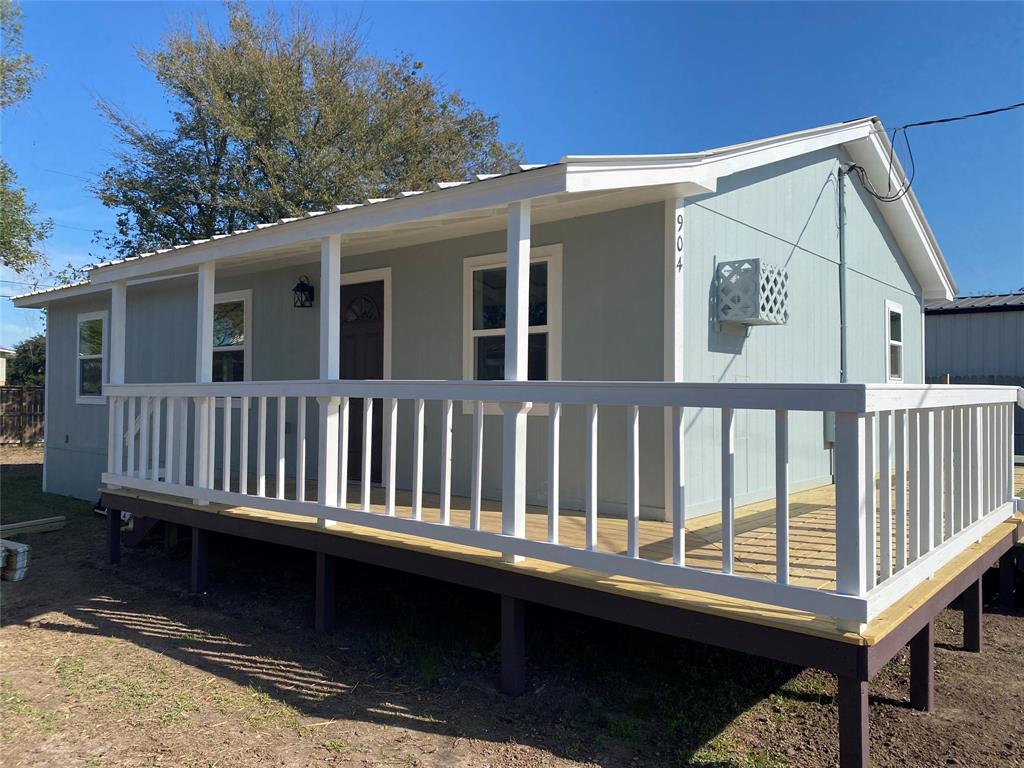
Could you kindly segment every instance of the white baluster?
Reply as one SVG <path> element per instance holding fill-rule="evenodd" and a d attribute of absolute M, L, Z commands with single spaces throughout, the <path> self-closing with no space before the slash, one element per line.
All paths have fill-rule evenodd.
<path fill-rule="evenodd" d="M 685 565 L 685 518 L 686 514 L 685 491 L 685 454 L 684 409 L 679 407 L 670 408 L 672 432 L 670 446 L 672 457 L 671 482 L 673 563 L 680 566 Z"/>
<path fill-rule="evenodd" d="M 864 531 L 868 508 L 865 492 L 865 431 L 866 413 L 838 412 L 836 416 L 835 469 L 836 477 L 836 525 L 835 529 L 837 593 L 859 596 L 866 594 L 865 551 Z"/>
<path fill-rule="evenodd" d="M 548 431 L 548 540 L 552 543 L 558 543 L 559 535 L 560 494 L 560 425 L 561 403 L 550 403 L 549 408 Z"/>
<path fill-rule="evenodd" d="M 150 477 L 155 481 L 159 481 L 160 477 L 160 452 L 162 443 L 161 434 L 161 407 L 162 397 L 153 397 L 151 405 L 152 431 L 151 436 Z"/>
<path fill-rule="evenodd" d="M 440 512 L 440 522 L 445 525 L 450 524 L 451 508 L 451 482 L 452 460 L 452 427 L 453 405 L 451 400 L 444 400 L 442 404 L 441 432 L 442 446 L 439 508 Z"/>
<path fill-rule="evenodd" d="M 181 397 L 178 404 L 179 418 L 178 435 L 179 433 L 178 448 L 178 482 L 183 485 L 187 484 L 188 435 L 188 428 L 189 420 L 188 416 L 189 406 L 189 398 Z"/>
<path fill-rule="evenodd" d="M 363 436 L 361 482 L 361 510 L 370 512 L 371 500 L 372 445 L 373 409 L 373 399 L 369 397 L 363 397 Z"/>
<path fill-rule="evenodd" d="M 277 396 L 277 428 L 276 441 L 277 445 L 276 460 L 276 483 L 277 499 L 285 499 L 285 438 L 286 416 L 286 398 L 282 396 Z"/>
<path fill-rule="evenodd" d="M 732 574 L 734 567 L 734 413 L 732 408 L 721 408 L 721 497 L 722 573 Z"/>
<path fill-rule="evenodd" d="M 267 415 L 267 399 L 264 395 L 258 398 L 257 411 L 257 465 L 256 469 L 257 489 L 257 496 L 266 498 L 266 451 Z"/>
<path fill-rule="evenodd" d="M 591 403 L 588 407 L 586 430 L 586 478 L 585 501 L 585 545 L 588 550 L 595 550 L 597 546 L 598 486 L 597 482 L 598 470 L 598 406 Z"/>
<path fill-rule="evenodd" d="M 241 396 L 240 403 L 239 423 L 240 425 L 239 448 L 239 493 L 247 495 L 249 491 L 248 477 L 249 423 L 250 398 L 246 396 Z"/>
<path fill-rule="evenodd" d="M 132 396 L 127 398 L 128 402 L 128 429 L 127 427 L 128 439 L 127 475 L 131 477 L 136 477 L 136 397 Z"/>
<path fill-rule="evenodd" d="M 295 493 L 297 501 L 305 501 L 306 483 L 306 396 L 298 396 L 297 401 L 296 453 L 296 486 Z"/>
<path fill-rule="evenodd" d="M 921 439 L 920 434 L 921 418 L 921 410 L 908 410 L 909 480 L 909 521 L 908 529 L 909 547 L 908 564 L 916 561 L 920 555 L 922 506 L 921 483 L 922 479 L 921 466 Z"/>
<path fill-rule="evenodd" d="M 879 572 L 880 580 L 883 581 L 890 577 L 892 572 L 892 483 L 890 449 L 890 435 L 891 413 L 882 411 L 878 415 L 879 437 L 878 441 L 879 459 L 879 559 L 880 563 Z"/>
<path fill-rule="evenodd" d="M 919 494 L 921 503 L 920 516 L 920 544 L 919 553 L 923 555 L 930 551 L 934 542 L 935 504 L 935 466 L 934 443 L 932 434 L 933 420 L 933 412 L 929 410 L 920 410 L 919 415 L 919 428 L 921 475 L 920 480 L 921 486 Z"/>
<path fill-rule="evenodd" d="M 484 426 L 484 405 L 482 401 L 475 401 L 473 411 L 473 431 L 470 484 L 471 488 L 470 511 L 470 529 L 475 530 L 480 530 L 481 510 L 482 480 L 483 430 Z"/>
<path fill-rule="evenodd" d="M 908 543 L 907 528 L 907 468 L 906 443 L 907 411 L 899 410 L 894 413 L 895 419 L 895 475 L 894 479 L 895 487 L 895 568 L 897 572 L 903 569 L 907 563 L 907 547 Z"/>
<path fill-rule="evenodd" d="M 788 412 L 784 410 L 775 410 L 775 475 L 776 497 L 776 579 L 779 584 L 789 584 L 789 457 Z"/>
<path fill-rule="evenodd" d="M 174 469 L 175 456 L 174 451 L 174 441 L 176 426 L 176 398 L 169 396 L 166 400 L 166 424 L 165 447 L 164 451 L 165 455 L 165 478 L 166 482 L 171 483 L 175 482 Z M 184 482 L 179 478 L 177 478 L 178 482 Z"/>
<path fill-rule="evenodd" d="M 223 399 L 223 423 L 222 460 L 222 490 L 230 493 L 231 451 L 232 437 L 231 433 L 232 409 L 232 398 L 226 395 Z"/>
<path fill-rule="evenodd" d="M 638 448 L 639 434 L 639 408 L 635 405 L 626 407 L 626 434 L 627 438 L 626 457 L 626 479 L 627 531 L 627 554 L 631 557 L 639 557 L 639 488 L 640 484 L 639 475 L 639 452 Z"/>
<path fill-rule="evenodd" d="M 150 397 L 146 396 L 140 398 L 140 435 L 139 458 L 139 476 L 143 479 L 149 479 L 150 451 Z"/>
<path fill-rule="evenodd" d="M 349 463 L 350 419 L 350 397 L 342 397 L 339 407 L 340 418 L 339 425 L 338 506 L 345 509 L 348 505 Z"/>
<path fill-rule="evenodd" d="M 385 514 L 389 516 L 395 516 L 396 512 L 397 441 L 398 429 L 398 399 L 390 398 L 383 401 L 386 432 L 384 449 L 385 493 Z"/>
<path fill-rule="evenodd" d="M 423 469 L 423 448 L 424 416 L 425 404 L 423 399 L 416 399 L 414 403 L 414 424 L 413 447 L 412 517 L 416 520 L 422 519 Z"/>
<path fill-rule="evenodd" d="M 875 463 L 874 414 L 870 413 L 864 416 L 864 461 L 865 465 L 864 484 L 864 492 L 866 499 L 866 514 L 863 522 L 864 552 L 865 562 L 864 566 L 867 588 L 871 590 L 876 584 L 877 579 L 876 520 L 876 490 Z"/>

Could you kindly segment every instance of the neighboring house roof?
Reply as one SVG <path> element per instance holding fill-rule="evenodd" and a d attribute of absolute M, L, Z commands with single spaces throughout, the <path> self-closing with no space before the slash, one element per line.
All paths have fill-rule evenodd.
<path fill-rule="evenodd" d="M 1000 294 L 993 294 L 959 297 L 951 300 L 927 302 L 925 308 L 926 314 L 950 314 L 983 312 L 1024 311 L 1024 291 L 1014 293 Z"/>
<path fill-rule="evenodd" d="M 0 346 L 0 358 L 6 358 L 10 357 L 14 355 L 15 351 L 14 349 Z"/>
<path fill-rule="evenodd" d="M 696 153 L 654 155 L 566 156 L 558 163 L 521 166 L 510 174 L 480 174 L 467 181 L 436 182 L 430 190 L 404 191 L 396 197 L 341 204 L 330 210 L 313 212 L 136 256 L 97 264 L 90 269 L 90 290 L 110 281 L 189 273 L 202 262 L 235 259 L 256 255 L 279 256 L 309 251 L 310 244 L 328 235 L 342 235 L 344 254 L 366 253 L 413 243 L 501 229 L 508 203 L 531 199 L 534 223 L 597 212 L 679 196 L 714 193 L 718 180 L 733 174 L 835 146 L 843 146 L 854 161 L 865 168 L 877 186 L 892 176 L 894 186 L 900 186 L 906 177 L 897 160 L 890 164 L 891 146 L 880 120 L 869 117 Z M 879 203 L 879 209 L 928 298 L 952 298 L 956 289 L 952 276 L 912 190 L 895 203 Z M 13 299 L 17 306 L 33 307 L 83 292 L 79 287 L 23 295 Z"/>

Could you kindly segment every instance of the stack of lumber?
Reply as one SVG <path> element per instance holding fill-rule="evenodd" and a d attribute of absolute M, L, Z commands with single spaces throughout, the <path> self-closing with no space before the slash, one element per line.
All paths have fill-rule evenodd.
<path fill-rule="evenodd" d="M 0 558 L 0 578 L 7 581 L 18 581 L 23 579 L 28 567 L 30 547 L 26 544 L 7 540 L 0 540 L 0 550 L 2 554 Z"/>
<path fill-rule="evenodd" d="M 28 569 L 30 547 L 26 544 L 13 541 L 6 538 L 0 538 L 0 578 L 7 581 L 18 581 L 24 578 Z M 21 522 L 0 525 L 0 537 L 6 537 L 60 530 L 65 526 L 65 516 L 56 516 Z"/>
<path fill-rule="evenodd" d="M 0 536 L 7 537 L 60 530 L 65 526 L 65 516 L 55 516 L 53 517 L 43 518 L 15 523 L 0 524 Z"/>

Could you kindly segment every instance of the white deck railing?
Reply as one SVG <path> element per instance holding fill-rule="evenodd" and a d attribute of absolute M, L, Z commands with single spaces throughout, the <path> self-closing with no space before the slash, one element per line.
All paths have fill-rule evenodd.
<path fill-rule="evenodd" d="M 832 616 L 846 625 L 861 626 L 1014 513 L 1012 422 L 1016 387 L 883 385 L 382 381 L 347 380 L 216 384 L 106 385 L 111 407 L 106 484 L 177 495 L 201 503 L 216 502 L 315 517 L 325 526 L 338 521 L 498 551 L 508 560 L 526 557 Z M 834 591 L 789 584 L 789 411 L 835 412 L 836 554 Z M 738 408 L 776 412 L 776 580 L 734 575 L 734 413 Z M 686 562 L 683 415 L 686 408 L 718 409 L 721 415 L 722 563 L 719 571 L 693 567 Z M 644 559 L 639 548 L 639 408 L 664 409 L 671 436 L 665 470 L 671 491 L 673 563 Z M 597 550 L 598 417 L 606 406 L 626 406 L 627 545 L 625 555 Z M 585 413 L 585 548 L 558 542 L 560 421 L 562 406 L 583 406 Z M 529 404 L 548 406 L 548 521 L 546 541 L 527 538 L 525 527 L 525 429 L 516 428 Z M 485 404 L 502 408 L 502 534 L 480 529 Z M 453 402 L 469 402 L 472 412 L 469 526 L 453 525 L 451 513 Z M 438 401 L 443 422 L 435 459 L 441 463 L 439 522 L 422 520 L 425 401 Z M 395 489 L 399 399 L 413 401 L 412 433 L 400 435 L 412 445 L 411 516 L 396 516 Z M 374 410 L 370 400 L 382 400 L 384 513 L 371 510 L 371 452 Z M 362 468 L 357 500 L 348 498 L 349 403 L 362 399 Z M 314 397 L 319 403 L 317 499 L 306 499 L 306 402 Z M 287 438 L 286 415 L 290 406 L 296 415 L 295 433 Z M 296 479 L 291 497 L 286 499 L 286 475 Z M 288 439 L 295 441 L 291 465 L 286 467 Z M 273 444 L 268 444 L 268 422 L 273 423 Z"/>

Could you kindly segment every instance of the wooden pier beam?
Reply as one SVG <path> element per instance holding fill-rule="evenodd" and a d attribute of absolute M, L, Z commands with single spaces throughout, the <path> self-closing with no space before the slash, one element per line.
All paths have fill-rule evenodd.
<path fill-rule="evenodd" d="M 869 681 L 846 676 L 838 676 L 838 689 L 840 768 L 869 768 Z"/>
<path fill-rule="evenodd" d="M 334 557 L 322 552 L 316 552 L 315 603 L 315 628 L 317 632 L 327 633 L 332 631 L 335 627 L 336 611 L 335 607 L 336 561 Z"/>
<path fill-rule="evenodd" d="M 121 557 L 121 515 L 120 511 L 112 508 L 107 508 L 107 537 L 108 559 L 109 564 L 116 565 L 120 563 Z"/>
<path fill-rule="evenodd" d="M 208 577 L 208 533 L 204 528 L 192 527 L 191 532 L 192 536 L 191 543 L 191 576 L 190 591 L 195 594 L 206 593 Z"/>
<path fill-rule="evenodd" d="M 932 711 L 935 705 L 934 698 L 934 622 L 930 621 L 927 625 L 920 630 L 910 641 L 910 703 L 913 708 L 924 711 Z"/>
<path fill-rule="evenodd" d="M 962 593 L 961 600 L 964 621 L 963 638 L 964 650 L 972 652 L 981 652 L 983 645 L 983 601 L 982 582 L 980 578 L 974 582 Z"/>
<path fill-rule="evenodd" d="M 502 594 L 501 599 L 501 673 L 500 688 L 503 693 L 514 696 L 522 694 L 525 689 L 525 640 L 524 601 Z"/>

